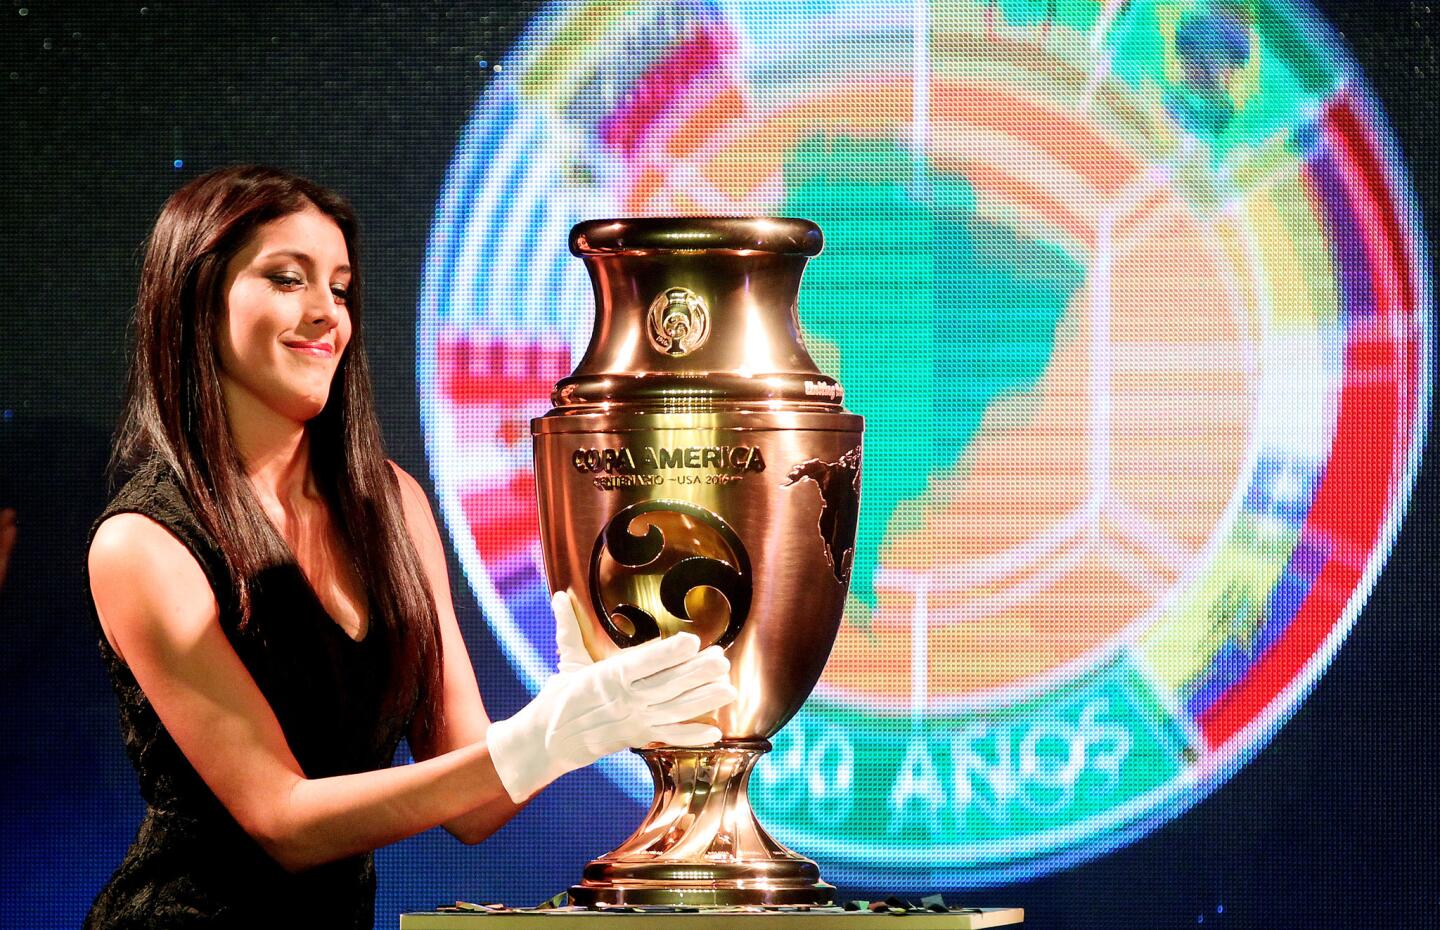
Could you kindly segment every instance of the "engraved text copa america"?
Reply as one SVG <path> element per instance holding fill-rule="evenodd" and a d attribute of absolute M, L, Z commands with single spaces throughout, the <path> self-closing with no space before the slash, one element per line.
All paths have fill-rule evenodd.
<path fill-rule="evenodd" d="M 579 448 L 572 453 L 572 465 L 579 472 L 622 474 L 650 473 L 672 469 L 709 469 L 738 472 L 763 472 L 766 466 L 759 446 L 723 446 L 660 448 L 645 446 L 635 448 L 621 446 L 609 448 Z"/>

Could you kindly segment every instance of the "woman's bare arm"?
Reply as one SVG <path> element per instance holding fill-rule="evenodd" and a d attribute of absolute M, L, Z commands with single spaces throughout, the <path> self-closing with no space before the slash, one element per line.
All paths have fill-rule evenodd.
<path fill-rule="evenodd" d="M 391 462 L 400 484 L 406 522 L 434 598 L 441 631 L 444 659 L 444 719 L 428 741 L 420 737 L 418 726 L 412 727 L 410 742 L 413 755 L 418 761 L 439 757 L 482 741 L 490 722 L 482 701 L 475 674 L 459 626 L 454 609 L 444 545 L 427 496 L 413 477 Z M 500 799 L 443 822 L 446 830 L 464 843 L 478 843 L 510 819 L 521 808 L 502 793 Z"/>
<path fill-rule="evenodd" d="M 481 725 L 475 737 L 416 764 L 329 778 L 307 779 L 287 744 L 278 720 L 221 629 L 215 596 L 194 556 L 166 528 L 142 515 L 129 513 L 113 516 L 99 527 L 89 552 L 90 587 L 106 636 L 130 669 L 179 748 L 238 823 L 284 868 L 294 871 L 377 848 L 479 810 L 488 812 L 476 821 L 487 826 L 515 810 L 488 756 Z M 449 663 L 458 657 L 468 666 L 463 644 L 452 647 L 447 636 L 446 702 L 450 703 L 452 686 L 460 695 L 456 732 L 475 735 L 478 688 L 471 704 L 461 681 L 453 684 Z"/>

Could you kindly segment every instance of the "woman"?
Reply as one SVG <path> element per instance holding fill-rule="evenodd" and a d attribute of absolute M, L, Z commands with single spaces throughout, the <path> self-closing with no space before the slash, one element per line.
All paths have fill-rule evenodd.
<path fill-rule="evenodd" d="M 373 849 L 440 824 L 466 844 L 483 840 L 551 779 L 620 748 L 654 741 L 699 744 L 719 738 L 714 727 L 683 722 L 734 699 L 724 655 L 687 634 L 644 644 L 596 664 L 585 657 L 567 595 L 554 599 L 563 666 L 526 708 L 507 720 L 489 724 L 452 607 L 442 540 L 423 492 L 413 478 L 383 457 L 362 345 L 360 283 L 353 214 L 339 195 L 275 169 L 240 165 L 198 177 L 166 202 L 147 245 L 135 318 L 135 349 L 115 460 L 132 475 L 93 529 L 86 569 L 102 648 L 119 699 L 122 729 L 148 808 L 137 838 L 91 911 L 87 927 L 275 925 L 370 927 L 373 919 Z M 416 764 L 388 768 L 401 736 L 409 738 Z"/>

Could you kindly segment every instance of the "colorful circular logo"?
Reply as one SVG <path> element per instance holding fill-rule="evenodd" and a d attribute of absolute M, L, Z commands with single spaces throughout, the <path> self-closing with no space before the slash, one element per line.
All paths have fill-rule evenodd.
<path fill-rule="evenodd" d="M 573 222 L 603 216 L 753 214 L 804 216 L 823 227 L 827 248 L 807 269 L 799 310 L 810 351 L 866 421 L 866 472 L 846 615 L 822 683 L 755 773 L 752 803 L 777 839 L 817 859 L 831 881 L 886 887 L 972 885 L 1034 876 L 1129 843 L 1194 804 L 1263 747 L 1319 678 L 1356 619 L 1390 550 L 1414 481 L 1430 399 L 1432 298 L 1418 212 L 1392 139 L 1352 60 L 1308 6 L 1279 0 L 832 2 L 818 3 L 553 3 L 533 21 L 482 98 L 451 165 L 431 235 L 419 319 L 419 381 L 427 446 L 443 515 L 482 611 L 523 680 L 534 690 L 553 669 L 554 642 L 539 548 L 528 424 L 584 349 L 593 316 L 591 287 L 565 241 Z M 651 336 L 681 351 L 707 324 L 683 299 L 665 298 Z M 637 761 L 623 754 L 602 764 L 639 801 L 651 792 Z"/>

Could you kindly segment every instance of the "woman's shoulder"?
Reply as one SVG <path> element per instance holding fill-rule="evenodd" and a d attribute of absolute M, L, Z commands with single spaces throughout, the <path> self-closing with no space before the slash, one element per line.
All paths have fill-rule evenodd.
<path fill-rule="evenodd" d="M 396 479 L 403 496 L 418 493 L 423 496 L 424 492 L 419 483 L 414 477 L 393 460 L 387 458 L 386 462 Z"/>
<path fill-rule="evenodd" d="M 141 512 L 123 511 L 110 515 L 101 521 L 92 537 L 88 553 L 88 561 L 93 579 L 98 569 L 103 574 L 109 574 L 112 569 L 133 577 L 136 582 L 166 578 L 177 568 L 187 563 L 200 567 L 197 558 L 173 531 L 154 518 Z M 161 566 L 158 572 L 151 570 Z"/>
<path fill-rule="evenodd" d="M 197 547 L 199 524 L 172 470 L 153 457 L 135 469 L 124 482 L 92 527 L 88 555 L 90 569 L 110 561 L 132 565 L 138 570 L 147 565 L 193 562 L 199 565 L 200 557 Z"/>
<path fill-rule="evenodd" d="M 133 631 L 158 625 L 175 626 L 175 616 L 186 621 L 187 627 L 210 622 L 218 608 L 214 591 L 195 554 L 165 526 L 140 512 L 121 512 L 104 519 L 92 538 L 86 561 L 88 584 L 105 637 L 123 663 L 120 641 L 129 637 L 117 634 L 116 628 Z"/>
<path fill-rule="evenodd" d="M 392 460 L 387 461 L 398 482 L 404 518 L 412 540 L 423 561 L 434 559 L 436 552 L 443 561 L 443 546 L 428 495 L 417 480 Z"/>
<path fill-rule="evenodd" d="M 431 514 L 428 496 L 417 480 L 393 460 L 386 460 L 397 481 L 404 514 L 413 531 L 417 526 L 418 518 Z M 419 520 L 418 526 L 423 527 L 425 520 Z"/>
<path fill-rule="evenodd" d="M 183 571 L 194 580 L 196 575 L 210 589 L 223 578 L 223 559 L 200 525 L 182 489 L 170 469 L 151 461 L 137 469 L 124 483 L 92 526 L 86 562 L 93 581 L 98 570 L 105 577 L 117 572 L 122 578 L 127 567 L 135 573 L 137 582 L 142 580 L 141 573 L 157 571 L 162 582 L 168 572 Z"/>

